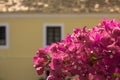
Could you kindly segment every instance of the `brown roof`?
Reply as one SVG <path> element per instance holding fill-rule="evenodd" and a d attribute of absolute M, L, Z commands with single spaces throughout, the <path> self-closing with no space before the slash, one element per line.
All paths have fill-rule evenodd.
<path fill-rule="evenodd" d="M 62 13 L 60 14 L 75 13 L 77 14 L 82 13 L 120 13 L 120 0 L 0 0 L 0 13 L 13 13 L 11 12 L 18 13 L 27 13 L 25 12 L 30 13 L 59 13 L 57 14 Z"/>

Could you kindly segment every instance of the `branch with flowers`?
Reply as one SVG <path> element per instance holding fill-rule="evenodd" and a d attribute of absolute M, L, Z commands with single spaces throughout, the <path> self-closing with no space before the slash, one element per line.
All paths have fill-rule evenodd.
<path fill-rule="evenodd" d="M 52 43 L 51 45 L 44 48 L 39 48 L 36 54 L 33 59 L 34 59 L 34 66 L 38 74 L 41 75 L 47 71 L 48 68 L 49 72 L 50 72 L 46 79 L 47 80 L 120 80 L 120 20 L 119 22 L 115 22 L 115 20 L 109 20 L 105 18 L 102 21 L 100 24 L 92 28 L 87 30 L 86 25 L 83 29 L 75 28 L 73 34 L 70 35 L 68 34 L 65 39 L 60 42 Z"/>

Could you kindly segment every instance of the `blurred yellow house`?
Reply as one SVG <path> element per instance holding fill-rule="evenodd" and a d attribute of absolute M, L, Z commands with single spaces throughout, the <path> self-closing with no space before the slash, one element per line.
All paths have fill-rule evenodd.
<path fill-rule="evenodd" d="M 117 20 L 120 18 L 120 14 L 116 13 L 115 14 L 103 13 L 98 14 L 96 13 L 88 14 L 90 13 L 76 14 L 65 14 L 67 13 L 61 14 L 54 14 L 50 13 L 48 14 L 41 13 L 43 14 L 35 13 L 18 13 L 14 12 L 10 13 L 9 11 L 4 13 L 1 12 L 0 15 L 0 80 L 39 80 L 39 77 L 33 67 L 33 57 L 35 54 L 38 48 L 43 47 L 44 47 L 51 44 L 51 42 L 54 42 L 59 41 L 65 38 L 65 36 L 69 33 L 70 35 L 73 31 L 73 28 L 83 28 L 81 27 L 86 26 L 89 28 L 93 27 L 99 23 L 105 17 L 110 19 L 114 19 L 113 18 Z M 47 8 L 47 3 L 46 6 Z"/>

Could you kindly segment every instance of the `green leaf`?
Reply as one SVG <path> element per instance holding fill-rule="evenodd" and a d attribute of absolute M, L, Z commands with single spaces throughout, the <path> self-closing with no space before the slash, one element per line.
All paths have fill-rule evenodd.
<path fill-rule="evenodd" d="M 97 59 L 95 55 L 93 54 L 91 54 L 91 57 L 92 61 L 96 61 Z"/>
<path fill-rule="evenodd" d="M 91 60 L 89 63 L 90 66 L 93 66 L 95 61 L 97 61 L 98 60 L 96 56 L 95 57 L 95 53 L 94 55 L 92 52 L 90 56 Z"/>
<path fill-rule="evenodd" d="M 115 79 L 120 76 L 119 75 L 118 73 L 114 73 L 113 75 Z"/>

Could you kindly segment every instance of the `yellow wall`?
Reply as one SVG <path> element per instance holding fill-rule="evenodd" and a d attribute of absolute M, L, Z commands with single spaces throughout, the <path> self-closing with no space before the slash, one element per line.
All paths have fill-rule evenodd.
<path fill-rule="evenodd" d="M 90 18 L 85 17 L 87 18 L 82 17 L 76 18 L 42 18 L 18 18 L 12 17 L 14 18 L 0 18 L 0 23 L 8 23 L 9 27 L 9 48 L 7 49 L 0 49 L 0 80 L 38 80 L 38 76 L 35 71 L 33 67 L 33 63 L 32 59 L 35 54 L 35 53 L 39 47 L 43 47 L 43 27 L 44 23 L 60 23 L 64 24 L 64 27 L 65 35 L 68 33 L 72 33 L 74 27 L 82 27 L 85 25 L 87 25 L 89 28 L 98 24 L 102 19 L 103 18 L 93 17 L 95 18 L 88 17 Z"/>

